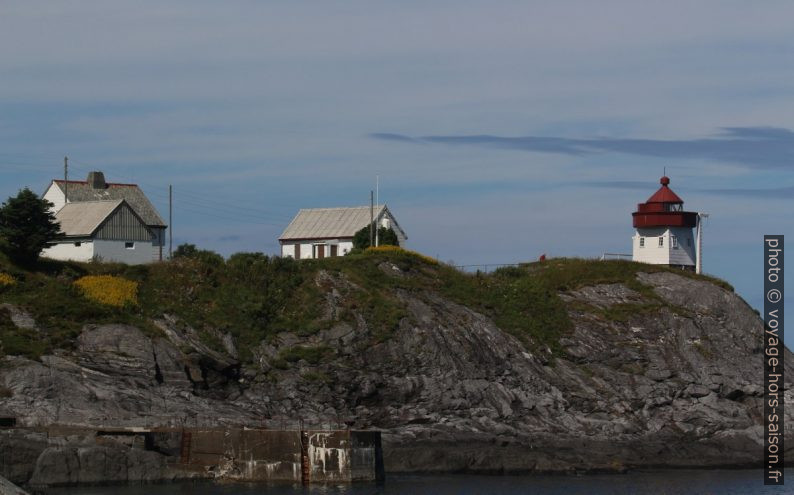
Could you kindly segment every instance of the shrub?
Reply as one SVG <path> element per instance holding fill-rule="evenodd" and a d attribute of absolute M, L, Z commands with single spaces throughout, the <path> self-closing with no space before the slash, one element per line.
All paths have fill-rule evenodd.
<path fill-rule="evenodd" d="M 225 259 L 220 255 L 212 251 L 199 249 L 194 245 L 186 243 L 178 246 L 173 255 L 173 259 L 194 259 L 208 265 L 217 266 L 223 265 Z"/>
<path fill-rule="evenodd" d="M 399 243 L 396 233 L 390 228 L 381 227 L 377 228 L 378 242 L 380 246 L 391 245 L 397 246 Z M 353 243 L 355 248 L 365 249 L 365 248 L 370 247 L 370 227 L 369 225 L 357 231 L 354 235 Z"/>
<path fill-rule="evenodd" d="M 39 197 L 27 188 L 18 192 L 17 197 L 10 197 L 0 208 L 0 237 L 4 238 L 9 257 L 21 264 L 30 264 L 36 261 L 48 242 L 60 237 L 60 227 L 54 215 L 49 209 L 53 204 Z"/>
<path fill-rule="evenodd" d="M 364 254 L 396 254 L 405 255 L 417 258 L 428 264 L 434 265 L 438 265 L 438 261 L 435 259 L 415 251 L 407 250 L 395 245 L 382 245 L 375 247 L 369 247 L 364 250 Z"/>
<path fill-rule="evenodd" d="M 137 305 L 137 301 L 138 283 L 119 277 L 108 275 L 100 275 L 96 276 L 84 276 L 73 283 L 82 293 L 86 297 L 100 303 L 112 306 L 121 307 L 128 305 Z"/>
<path fill-rule="evenodd" d="M 9 286 L 14 285 L 16 284 L 16 280 L 10 275 L 5 273 L 0 272 L 0 287 L 5 286 Z"/>

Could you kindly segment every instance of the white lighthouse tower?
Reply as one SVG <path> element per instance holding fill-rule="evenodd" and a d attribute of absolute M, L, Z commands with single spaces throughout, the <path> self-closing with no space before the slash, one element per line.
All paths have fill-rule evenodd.
<path fill-rule="evenodd" d="M 638 262 L 665 265 L 695 271 L 699 252 L 692 231 L 698 224 L 698 213 L 683 211 L 683 200 L 669 188 L 670 179 L 664 175 L 660 180 L 661 186 L 645 203 L 640 203 L 636 212 L 632 213 L 634 229 L 632 259 Z"/>

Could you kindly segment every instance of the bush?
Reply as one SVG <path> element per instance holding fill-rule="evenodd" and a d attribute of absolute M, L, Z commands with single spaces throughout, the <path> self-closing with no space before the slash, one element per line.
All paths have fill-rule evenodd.
<path fill-rule="evenodd" d="M 430 265 L 438 265 L 438 261 L 435 259 L 415 251 L 404 249 L 395 245 L 386 245 L 384 246 L 370 247 L 362 251 L 366 254 L 391 254 L 404 255 L 417 258 Z"/>
<path fill-rule="evenodd" d="M 86 276 L 81 278 L 74 282 L 74 285 L 79 288 L 84 296 L 99 303 L 117 307 L 122 307 L 130 305 L 137 305 L 137 298 L 138 286 L 137 282 L 132 281 L 119 277 L 108 275 L 100 275 L 96 276 Z"/>
<path fill-rule="evenodd" d="M 46 200 L 40 198 L 26 187 L 18 193 L 16 197 L 9 198 L 0 208 L 0 237 L 4 238 L 9 257 L 20 264 L 27 265 L 36 261 L 48 242 L 59 238 L 60 227 L 53 213 L 49 209 L 54 205 Z"/>
<path fill-rule="evenodd" d="M 384 246 L 389 245 L 398 246 L 399 242 L 396 233 L 390 228 L 380 227 L 377 231 L 379 246 Z M 355 233 L 353 241 L 354 248 L 364 249 L 370 247 L 370 228 L 369 225 Z"/>
<path fill-rule="evenodd" d="M 15 285 L 16 281 L 12 276 L 5 273 L 0 272 L 0 286 L 8 286 Z"/>
<path fill-rule="evenodd" d="M 224 260 L 222 256 L 212 251 L 199 249 L 195 245 L 186 243 L 178 246 L 173 254 L 173 258 L 176 259 L 185 258 L 198 260 L 203 263 L 215 266 L 219 266 L 223 264 Z"/>

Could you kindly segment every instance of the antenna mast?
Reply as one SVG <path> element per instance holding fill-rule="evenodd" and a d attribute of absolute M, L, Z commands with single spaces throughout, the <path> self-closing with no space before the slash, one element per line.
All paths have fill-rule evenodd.
<path fill-rule="evenodd" d="M 68 201 L 68 158 L 66 155 L 64 158 L 64 203 L 65 205 Z"/>
<path fill-rule="evenodd" d="M 169 233 L 169 259 L 172 259 L 173 230 L 172 215 L 173 208 L 172 197 L 172 185 L 169 185 L 169 223 L 168 227 Z"/>

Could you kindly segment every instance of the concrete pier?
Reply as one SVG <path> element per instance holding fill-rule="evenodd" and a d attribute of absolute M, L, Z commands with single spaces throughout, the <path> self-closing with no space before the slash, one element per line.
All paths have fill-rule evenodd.
<path fill-rule="evenodd" d="M 52 426 L 45 429 L 50 437 L 78 435 L 83 438 L 95 438 L 96 445 L 112 445 L 154 451 L 167 456 L 169 467 L 174 470 L 188 472 L 203 477 L 243 481 L 287 481 L 307 483 L 382 481 L 384 477 L 383 457 L 380 432 L 345 430 L 275 430 L 262 428 L 230 427 L 161 428 L 109 427 L 98 429 L 83 427 Z"/>
<path fill-rule="evenodd" d="M 222 478 L 246 481 L 300 481 L 304 483 L 374 481 L 383 479 L 383 463 L 379 432 L 367 432 L 344 430 L 329 430 L 193 429 L 182 434 L 190 437 L 189 444 L 181 442 L 185 446 L 180 456 L 183 465 L 190 469 L 201 467 L 208 470 L 218 470 Z"/>

